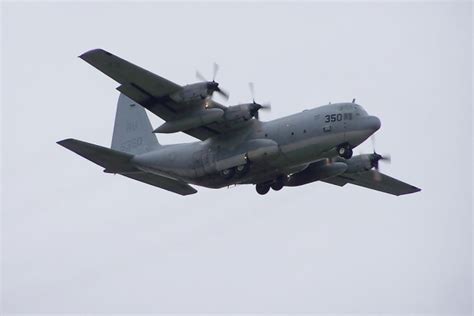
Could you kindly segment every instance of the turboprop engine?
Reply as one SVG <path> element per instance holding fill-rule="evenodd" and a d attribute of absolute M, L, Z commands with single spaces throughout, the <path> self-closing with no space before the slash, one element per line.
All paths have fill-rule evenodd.
<path fill-rule="evenodd" d="M 390 161 L 390 157 L 387 155 L 383 156 L 375 152 L 372 154 L 363 154 L 354 156 L 350 159 L 346 159 L 340 158 L 336 161 L 342 161 L 347 164 L 347 168 L 346 173 L 356 173 L 361 172 L 368 171 L 374 168 L 378 171 L 379 165 L 379 161 Z"/>
<path fill-rule="evenodd" d="M 228 107 L 225 114 L 224 118 L 228 121 L 234 121 L 241 120 L 246 121 L 252 119 L 254 116 L 257 120 L 259 117 L 259 110 L 266 110 L 270 109 L 270 105 L 262 105 L 254 102 L 252 103 L 246 103 Z"/>
<path fill-rule="evenodd" d="M 208 81 L 200 72 L 196 71 L 196 77 L 203 81 L 185 86 L 182 89 L 170 95 L 171 99 L 177 102 L 192 102 L 206 99 L 211 97 L 215 91 L 227 100 L 229 97 L 229 93 L 219 87 L 219 83 L 215 81 L 215 80 L 219 67 L 215 62 L 214 64 L 212 81 Z"/>
<path fill-rule="evenodd" d="M 221 92 L 218 82 L 200 82 L 184 86 L 183 88 L 176 92 L 171 94 L 170 98 L 176 102 L 181 103 L 187 103 L 196 101 L 200 101 L 212 96 L 213 92 Z"/>

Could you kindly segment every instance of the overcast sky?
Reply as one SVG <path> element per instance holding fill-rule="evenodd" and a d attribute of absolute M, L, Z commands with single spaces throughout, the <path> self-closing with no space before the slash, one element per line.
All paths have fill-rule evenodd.
<path fill-rule="evenodd" d="M 2 313 L 105 312 L 218 312 L 423 313 L 470 314 L 472 306 L 472 4 L 468 2 L 436 3 L 245 3 L 235 4 L 99 3 L 57 4 L 2 3 Z M 259 196 L 252 185 L 216 190 L 197 187 L 199 194 L 184 197 L 119 176 L 105 175 L 99 167 L 55 144 L 60 139 L 72 137 L 106 146 L 110 144 L 117 97 L 116 83 L 76 56 L 98 46 L 180 84 L 193 83 L 196 69 L 210 77 L 214 60 L 221 66 L 217 79 L 231 95 L 228 105 L 250 100 L 247 82 L 255 82 L 257 102 L 272 101 L 273 113 L 262 113 L 262 120 L 269 120 L 320 105 L 357 98 L 357 102 L 383 122 L 377 134 L 377 151 L 392 154 L 392 165 L 381 165 L 384 172 L 424 189 L 418 194 L 396 197 L 348 185 L 342 188 L 320 182 Z M 194 139 L 181 133 L 158 138 L 163 143 L 189 142 Z M 362 144 L 360 152 L 370 152 L 371 144 Z M 161 121 L 152 117 L 154 127 Z"/>

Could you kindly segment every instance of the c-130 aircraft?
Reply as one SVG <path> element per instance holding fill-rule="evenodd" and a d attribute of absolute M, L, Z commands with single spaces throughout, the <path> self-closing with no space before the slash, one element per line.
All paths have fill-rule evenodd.
<path fill-rule="evenodd" d="M 416 192 L 421 189 L 378 172 L 379 161 L 390 159 L 375 153 L 352 156 L 353 150 L 378 130 L 381 125 L 379 118 L 370 115 L 359 105 L 354 102 L 329 104 L 267 122 L 259 121 L 259 111 L 269 107 L 254 102 L 226 107 L 210 98 L 216 92 L 228 99 L 228 95 L 214 79 L 218 68 L 215 64 L 213 80 L 181 86 L 159 76 L 101 49 L 94 49 L 83 54 L 79 57 L 119 83 L 120 94 L 117 107 L 111 149 L 74 139 L 60 140 L 58 144 L 105 168 L 103 172 L 117 174 L 183 195 L 193 194 L 197 192 L 190 184 L 213 188 L 220 188 L 233 185 L 254 184 L 258 193 L 264 195 L 271 189 L 278 191 L 286 186 L 293 187 L 319 181 L 341 186 L 348 183 L 399 196 Z M 196 138 L 198 142 L 169 145 L 160 145 L 154 133 L 170 133 L 183 132 Z M 166 122 L 154 130 L 147 116 L 145 109 L 159 116 Z"/>

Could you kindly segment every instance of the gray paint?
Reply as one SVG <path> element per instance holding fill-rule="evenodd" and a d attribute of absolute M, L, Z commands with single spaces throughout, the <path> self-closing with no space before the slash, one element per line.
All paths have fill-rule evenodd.
<path fill-rule="evenodd" d="M 254 119 L 248 121 L 245 126 L 225 134 L 210 138 L 205 141 L 187 144 L 169 145 L 160 148 L 134 157 L 132 161 L 137 167 L 145 171 L 184 180 L 190 183 L 213 188 L 218 188 L 235 184 L 252 184 L 276 180 L 280 176 L 288 176 L 294 172 L 295 168 L 305 166 L 318 160 L 337 156 L 335 149 L 340 144 L 348 143 L 354 148 L 380 128 L 380 120 L 376 117 L 367 115 L 360 105 L 353 103 L 343 103 L 324 106 L 268 122 L 261 122 Z M 248 164 L 251 168 L 241 177 L 224 178 L 220 173 L 226 169 Z M 350 114 L 352 119 L 325 123 L 325 116 L 332 114 L 341 115 Z M 331 127 L 330 131 L 324 131 L 324 127 Z"/>
<path fill-rule="evenodd" d="M 2 281 L 2 313 L 126 313 L 221 312 L 300 313 L 470 314 L 472 303 L 472 151 L 472 47 L 472 3 L 300 3 L 276 4 L 254 3 L 233 4 L 117 3 L 39 4 L 2 2 L 2 187 L 1 192 Z M 263 122 L 327 103 L 356 99 L 372 114 L 380 117 L 384 125 L 376 134 L 378 151 L 392 153 L 392 164 L 381 166 L 386 173 L 399 175 L 423 188 L 421 193 L 399 198 L 356 187 L 339 187 L 316 183 L 259 197 L 250 185 L 218 190 L 201 189 L 199 193 L 185 198 L 122 177 L 105 175 L 96 166 L 54 144 L 60 138 L 72 136 L 106 146 L 110 143 L 117 95 L 114 83 L 75 57 L 91 47 L 105 47 L 177 82 L 193 82 L 196 67 L 204 72 L 215 60 L 222 66 L 217 79 L 231 94 L 230 103 L 250 101 L 247 81 L 255 81 L 257 101 L 272 101 L 272 113 L 261 113 Z M 159 135 L 161 144 L 195 141 L 182 134 Z M 370 141 L 359 146 L 362 153 L 371 153 Z M 154 128 L 164 122 L 152 117 Z"/>

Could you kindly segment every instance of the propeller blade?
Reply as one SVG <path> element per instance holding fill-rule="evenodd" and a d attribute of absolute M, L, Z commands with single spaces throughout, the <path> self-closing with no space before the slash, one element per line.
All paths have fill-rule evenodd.
<path fill-rule="evenodd" d="M 371 136 L 372 149 L 375 154 L 376 151 L 375 149 L 376 145 L 375 147 L 376 142 L 375 140 L 375 136 L 373 133 Z"/>
<path fill-rule="evenodd" d="M 266 104 L 262 104 L 260 109 L 266 111 L 271 111 L 272 108 L 270 103 L 264 103 Z"/>
<path fill-rule="evenodd" d="M 371 156 L 371 163 L 376 172 L 374 172 L 374 180 L 376 181 L 380 181 L 381 179 L 381 175 L 379 171 L 379 162 L 382 161 L 389 163 L 390 163 L 391 159 L 390 155 L 383 155 L 377 154 L 374 150 L 374 152 Z"/>
<path fill-rule="evenodd" d="M 387 163 L 391 163 L 391 155 L 389 154 L 386 154 L 382 155 L 382 156 L 381 160 L 387 162 Z"/>
<path fill-rule="evenodd" d="M 252 102 L 255 103 L 255 99 L 254 84 L 253 82 L 249 82 L 249 87 L 252 99 Z"/>
<path fill-rule="evenodd" d="M 196 71 L 196 78 L 202 81 L 207 81 L 205 77 L 198 71 Z"/>
<path fill-rule="evenodd" d="M 226 91 L 220 88 L 217 88 L 219 89 L 215 91 L 218 93 L 227 100 L 229 99 L 229 93 Z"/>
<path fill-rule="evenodd" d="M 254 116 L 255 118 L 255 119 L 259 120 L 259 111 L 257 111 Z"/>
<path fill-rule="evenodd" d="M 215 81 L 216 76 L 219 69 L 219 65 L 218 64 L 214 62 L 213 67 L 213 74 L 212 81 Z"/>

